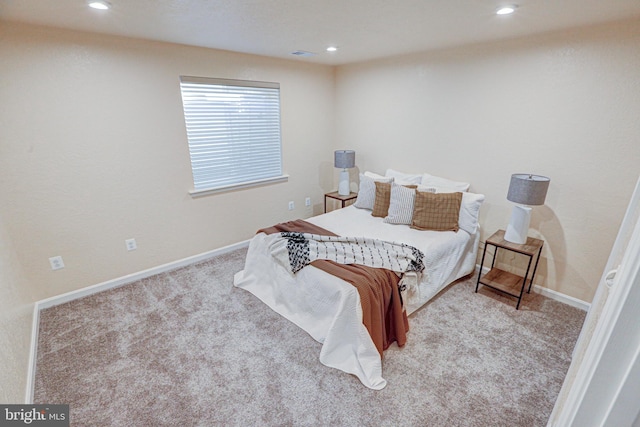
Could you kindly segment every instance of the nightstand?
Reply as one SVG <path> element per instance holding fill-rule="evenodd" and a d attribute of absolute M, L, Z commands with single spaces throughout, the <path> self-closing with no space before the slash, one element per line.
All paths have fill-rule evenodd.
<path fill-rule="evenodd" d="M 350 192 L 350 195 L 339 195 L 337 191 L 333 191 L 335 192 L 325 193 L 324 197 L 324 212 L 327 213 L 327 199 L 333 199 L 341 201 L 341 208 L 345 207 L 347 202 L 353 200 L 357 198 L 358 193 Z"/>
<path fill-rule="evenodd" d="M 539 261 L 544 241 L 529 236 L 525 244 L 517 244 L 504 240 L 505 230 L 499 230 L 486 240 L 484 248 L 475 292 L 477 293 L 480 284 L 490 287 L 518 299 L 516 309 L 520 309 L 519 308 L 532 264 L 535 257 L 535 261 L 529 282 L 527 293 L 530 293 L 531 288 Z M 499 248 L 521 254 L 529 258 L 527 269 L 524 277 L 494 267 Z M 482 271 L 488 245 L 495 247 L 490 271 L 483 276 Z"/>

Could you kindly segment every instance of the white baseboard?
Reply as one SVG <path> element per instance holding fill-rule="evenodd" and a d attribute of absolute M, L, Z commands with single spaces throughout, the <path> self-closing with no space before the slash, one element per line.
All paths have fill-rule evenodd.
<path fill-rule="evenodd" d="M 38 338 L 39 324 L 39 310 L 37 302 L 36 302 L 33 309 L 32 324 L 31 341 L 30 346 L 28 366 L 25 399 L 25 404 L 32 404 L 34 395 L 35 370 L 36 366 L 36 354 Z"/>
<path fill-rule="evenodd" d="M 588 311 L 590 307 L 590 303 L 581 300 L 541 286 L 533 284 L 533 291 L 555 300 L 574 307 L 580 309 L 584 311 Z"/>
<path fill-rule="evenodd" d="M 193 264 L 249 245 L 249 240 L 241 242 L 179 260 L 121 277 L 56 296 L 36 302 L 37 309 L 42 309 L 51 307 L 93 294 L 109 289 L 115 288 L 123 285 L 155 275 Z"/>
<path fill-rule="evenodd" d="M 111 280 L 42 300 L 36 302 L 34 306 L 29 362 L 27 378 L 27 388 L 25 396 L 25 403 L 30 405 L 33 401 L 38 336 L 39 316 L 40 310 L 68 302 L 77 299 L 128 284 L 151 276 L 170 271 L 193 264 L 245 247 L 249 246 L 249 240 L 244 241 L 169 263 Z"/>
<path fill-rule="evenodd" d="M 584 301 L 578 299 L 550 289 L 534 284 L 532 288 L 534 292 L 538 293 L 552 299 L 571 306 L 580 309 L 584 311 L 588 311 L 590 304 Z M 489 267 L 483 267 L 483 274 L 485 274 L 489 271 Z M 477 263 L 476 268 L 476 273 L 481 268 Z"/>

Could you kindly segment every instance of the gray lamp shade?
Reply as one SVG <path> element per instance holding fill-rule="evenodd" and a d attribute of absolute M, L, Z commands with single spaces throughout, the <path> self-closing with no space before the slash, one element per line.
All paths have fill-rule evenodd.
<path fill-rule="evenodd" d="M 529 174 L 512 174 L 507 199 L 512 202 L 525 205 L 543 205 L 545 200 L 550 181 L 551 180 L 547 177 Z"/>
<path fill-rule="evenodd" d="M 334 154 L 334 166 L 337 168 L 353 168 L 355 165 L 355 151 L 351 150 L 337 150 Z"/>

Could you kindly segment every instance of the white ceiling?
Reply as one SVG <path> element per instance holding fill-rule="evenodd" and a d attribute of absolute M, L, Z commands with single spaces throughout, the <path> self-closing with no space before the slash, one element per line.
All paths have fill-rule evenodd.
<path fill-rule="evenodd" d="M 640 0 L 365 0 L 109 0 L 113 7 L 108 11 L 98 11 L 87 7 L 86 0 L 0 0 L 0 19 L 198 46 L 325 64 L 338 65 L 428 50 L 529 35 L 603 22 L 640 17 Z M 494 15 L 498 6 L 505 3 L 519 5 L 515 14 L 507 16 Z M 301 58 L 290 53 L 297 50 L 315 52 L 315 56 Z M 332 54 L 324 51 L 328 45 L 336 45 L 340 49 Z"/>

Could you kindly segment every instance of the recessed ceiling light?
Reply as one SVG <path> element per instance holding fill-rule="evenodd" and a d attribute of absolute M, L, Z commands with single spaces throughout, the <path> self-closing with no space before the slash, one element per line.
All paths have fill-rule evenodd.
<path fill-rule="evenodd" d="M 330 46 L 326 48 L 326 51 L 329 52 L 334 52 L 338 50 L 337 47 L 334 46 Z"/>
<path fill-rule="evenodd" d="M 294 55 L 302 57 L 308 57 L 316 55 L 315 53 L 301 50 L 298 50 L 290 53 L 293 55 Z"/>
<path fill-rule="evenodd" d="M 497 9 L 496 14 L 501 15 L 506 15 L 511 14 L 516 10 L 518 6 L 516 5 L 509 5 L 507 6 L 503 6 Z"/>
<path fill-rule="evenodd" d="M 88 6 L 95 9 L 102 10 L 107 10 L 111 7 L 110 3 L 104 0 L 89 0 L 88 2 Z"/>

